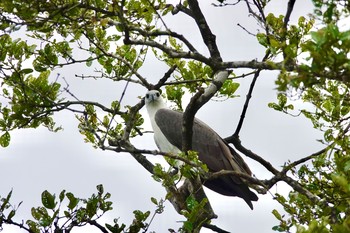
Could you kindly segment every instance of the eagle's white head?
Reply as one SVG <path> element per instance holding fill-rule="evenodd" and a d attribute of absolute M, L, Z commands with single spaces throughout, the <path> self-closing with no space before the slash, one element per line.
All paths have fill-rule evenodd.
<path fill-rule="evenodd" d="M 161 95 L 159 91 L 155 90 L 149 90 L 145 95 L 145 102 L 148 113 L 149 114 L 151 118 L 153 118 L 156 111 L 162 108 L 167 108 L 167 106 Z"/>

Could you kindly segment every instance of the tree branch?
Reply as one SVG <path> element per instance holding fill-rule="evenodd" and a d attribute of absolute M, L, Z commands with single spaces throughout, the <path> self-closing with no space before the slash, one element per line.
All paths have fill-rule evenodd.
<path fill-rule="evenodd" d="M 148 38 L 149 37 L 162 36 L 166 36 L 173 37 L 178 39 L 185 44 L 190 51 L 194 53 L 198 53 L 194 46 L 181 34 L 174 32 L 168 29 L 167 31 L 156 30 L 152 31 L 147 31 L 137 27 L 129 27 L 129 31 L 133 31 L 137 32 L 141 35 Z"/>
<path fill-rule="evenodd" d="M 1 218 L 1 217 L 0 215 L 1 220 L 5 223 L 11 225 L 13 225 L 19 227 L 19 228 L 24 230 L 29 233 L 35 233 L 35 232 L 25 226 L 24 225 L 23 223 L 19 223 L 15 222 L 10 219 L 5 218 Z M 1 224 L 0 226 L 0 231 L 1 229 Z"/>
<path fill-rule="evenodd" d="M 232 143 L 235 147 L 238 150 L 248 157 L 253 159 L 263 165 L 266 169 L 272 173 L 272 174 L 276 175 L 280 172 L 277 169 L 272 166 L 272 164 L 261 157 L 250 150 L 249 150 L 242 145 L 240 139 L 236 137 L 234 135 L 231 136 L 225 139 L 228 142 Z"/>
<path fill-rule="evenodd" d="M 215 232 L 222 233 L 231 233 L 228 231 L 224 230 L 217 226 L 212 224 L 206 223 L 202 225 L 204 226 L 203 227 L 207 228 Z"/>
<path fill-rule="evenodd" d="M 127 152 L 131 154 L 136 160 L 136 161 L 144 167 L 149 173 L 154 174 L 154 165 L 142 154 L 136 151 L 138 150 L 129 142 L 131 141 L 118 141 L 118 146 L 125 148 Z M 118 152 L 118 153 L 122 151 L 118 148 L 117 147 L 114 151 Z"/>
<path fill-rule="evenodd" d="M 97 221 L 93 220 L 89 220 L 88 223 L 93 226 L 97 227 L 101 232 L 105 233 L 109 233 L 109 232 L 106 228 L 101 225 L 102 224 L 97 223 Z"/>
<path fill-rule="evenodd" d="M 227 79 L 229 75 L 229 71 L 220 71 L 214 75 L 214 79 L 210 84 L 205 90 L 201 89 L 191 98 L 190 102 L 186 108 L 184 112 L 183 118 L 182 133 L 182 147 L 183 151 L 187 151 L 191 149 L 192 134 L 192 130 L 193 122 L 195 115 L 200 108 L 211 99 L 220 88 Z"/>
<path fill-rule="evenodd" d="M 219 177 L 224 176 L 229 176 L 227 175 L 238 177 L 249 186 L 251 186 L 252 183 L 261 187 L 258 187 L 254 186 L 253 188 L 257 190 L 260 194 L 266 194 L 266 189 L 267 191 L 270 187 L 266 184 L 267 182 L 268 184 L 269 180 L 260 180 L 249 175 L 245 173 L 229 170 L 222 170 L 217 172 L 211 173 L 206 177 L 205 176 L 205 180 L 209 180 L 216 179 Z"/>
<path fill-rule="evenodd" d="M 212 64 L 211 60 L 207 58 L 201 54 L 196 52 L 187 51 L 179 51 L 172 48 L 163 44 L 150 40 L 144 40 L 130 39 L 130 37 L 125 37 L 124 42 L 125 44 L 134 45 L 144 45 L 159 49 L 165 53 L 166 53 L 169 57 L 174 58 L 193 59 L 199 61 L 200 61 L 206 64 Z"/>
<path fill-rule="evenodd" d="M 312 154 L 308 156 L 295 161 L 291 163 L 284 167 L 282 171 L 280 172 L 286 174 L 288 171 L 297 166 L 308 161 L 309 160 L 314 158 L 326 152 L 329 148 L 328 145 L 327 147 L 322 149 L 319 151 Z"/>
<path fill-rule="evenodd" d="M 172 73 L 176 70 L 177 66 L 178 65 L 173 65 L 173 66 L 169 68 L 169 69 L 158 82 L 157 84 L 153 86 L 153 89 L 157 90 L 161 88 L 170 77 Z"/>
<path fill-rule="evenodd" d="M 132 73 L 133 74 L 138 78 L 143 85 L 149 89 L 151 85 L 148 82 L 142 75 L 138 73 L 136 69 L 134 68 L 134 64 L 132 64 L 122 57 L 118 55 L 110 53 L 104 50 L 101 46 L 88 36 L 88 34 L 87 34 L 83 32 L 83 33 L 85 36 L 89 41 L 91 43 L 102 52 L 105 56 L 114 58 L 123 63 L 129 68 Z"/>
<path fill-rule="evenodd" d="M 239 135 L 241 128 L 242 128 L 246 113 L 249 105 L 250 99 L 251 99 L 253 90 L 258 77 L 259 77 L 261 69 L 260 71 L 260 69 L 255 72 L 255 73 L 251 83 L 250 86 L 247 96 L 246 95 L 246 100 L 243 107 L 243 110 L 242 110 L 239 122 L 234 133 L 235 137 L 238 137 L 239 139 Z"/>
<path fill-rule="evenodd" d="M 214 61 L 218 61 L 221 62 L 222 60 L 219 50 L 216 43 L 216 37 L 211 31 L 209 26 L 206 21 L 206 20 L 200 8 L 197 0 L 188 0 L 189 7 L 192 13 L 192 15 L 200 31 L 202 38 L 208 49 L 210 54 L 210 56 Z"/>
<path fill-rule="evenodd" d="M 295 2 L 297 1 L 295 0 L 289 0 L 288 3 L 286 14 L 284 18 L 284 28 L 287 29 L 288 23 L 290 19 L 291 14 L 293 10 Z"/>

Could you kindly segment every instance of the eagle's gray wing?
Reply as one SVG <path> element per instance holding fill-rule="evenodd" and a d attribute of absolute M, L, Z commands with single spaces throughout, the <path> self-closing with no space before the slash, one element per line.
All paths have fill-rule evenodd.
<path fill-rule="evenodd" d="M 192 149 L 198 152 L 199 159 L 204 163 L 205 163 L 210 171 L 215 172 L 222 170 L 229 170 L 241 172 L 251 175 L 251 171 L 250 170 L 240 155 L 231 148 L 217 133 L 204 123 L 197 119 L 194 120 L 193 128 Z M 227 196 L 238 196 L 244 199 L 251 208 L 253 208 L 251 201 L 257 201 L 258 199 L 255 193 L 249 190 L 248 186 L 238 177 L 230 175 L 232 176 L 222 176 L 216 179 L 205 181 L 204 185 L 214 191 Z M 180 150 L 182 147 L 182 121 L 183 113 L 178 112 L 168 109 L 159 109 L 155 116 L 155 122 L 169 142 Z"/>

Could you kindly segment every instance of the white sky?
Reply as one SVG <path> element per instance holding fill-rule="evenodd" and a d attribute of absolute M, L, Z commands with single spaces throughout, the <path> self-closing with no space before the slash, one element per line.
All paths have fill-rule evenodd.
<path fill-rule="evenodd" d="M 155 207 L 150 200 L 151 196 L 159 199 L 165 197 L 165 192 L 159 183 L 155 182 L 148 173 L 129 154 L 121 154 L 93 149 L 90 144 L 85 144 L 77 129 L 78 122 L 70 112 L 56 114 L 55 120 L 65 129 L 57 133 L 52 133 L 42 128 L 31 130 L 27 129 L 13 132 L 10 147 L 0 149 L 0 176 L 2 181 L 0 187 L 0 195 L 5 196 L 13 188 L 12 204 L 24 201 L 16 216 L 17 221 L 30 218 L 30 207 L 39 205 L 41 192 L 46 189 L 58 194 L 63 188 L 79 197 L 87 197 L 96 191 L 95 186 L 102 183 L 107 191 L 111 193 L 114 209 L 104 219 L 120 218 L 120 223 L 124 222 L 128 225 L 131 221 L 132 211 L 136 209 L 154 211 Z M 282 166 L 284 162 L 304 157 L 318 150 L 321 146 L 315 141 L 322 136 L 313 129 L 311 124 L 302 117 L 293 118 L 274 111 L 266 106 L 275 99 L 274 81 L 277 76 L 277 72 L 262 72 L 256 87 L 241 134 L 241 139 L 244 145 L 271 162 L 276 167 Z M 256 33 L 256 24 L 252 17 L 247 18 L 247 12 L 244 3 L 234 7 L 216 8 L 202 0 L 203 10 L 212 29 L 217 38 L 219 48 L 225 61 L 261 59 L 265 52 L 254 39 L 237 26 L 237 22 Z M 281 209 L 270 194 L 259 196 L 259 201 L 253 203 L 255 210 L 251 211 L 244 201 L 238 198 L 222 196 L 206 189 L 214 210 L 219 217 L 213 223 L 228 231 L 245 233 L 272 232 L 271 228 L 278 223 L 271 213 L 273 208 Z M 241 86 L 237 93 L 242 97 L 222 102 L 211 101 L 200 110 L 197 116 L 213 128 L 223 137 L 231 135 L 238 121 L 251 78 L 239 79 Z M 123 85 L 102 80 L 78 80 L 73 75 L 89 73 L 84 66 L 77 66 L 60 70 L 59 73 L 68 80 L 72 92 L 82 99 L 98 101 L 108 105 L 110 100 L 119 100 Z M 157 216 L 151 226 L 149 231 L 166 232 L 168 228 L 179 229 L 183 218 L 174 211 L 172 206 L 167 202 L 165 212 L 161 215 Z M 201 51 L 205 50 L 197 29 L 193 29 L 193 24 L 179 15 L 174 19 L 165 19 L 169 27 L 180 30 Z M 156 61 L 148 61 L 140 72 L 152 81 L 161 78 L 167 68 L 160 64 L 154 65 Z M 122 103 L 134 105 L 138 102 L 137 96 L 144 94 L 146 89 L 131 85 Z M 297 20 L 297 16 L 306 15 L 312 8 L 309 1 L 297 1 L 292 17 L 292 22 Z M 133 139 L 137 148 L 155 149 L 151 134 Z M 261 166 L 252 160 L 245 158 L 254 174 L 259 178 L 269 178 L 270 174 Z M 270 11 L 284 14 L 287 1 L 277 1 Z M 278 191 L 286 193 L 287 187 L 281 183 L 271 190 L 271 194 Z M 5 227 L 3 232 L 15 232 L 13 227 Z M 147 155 L 154 161 L 159 161 L 163 158 Z M 145 129 L 152 129 L 146 119 Z M 145 108 L 141 111 L 145 116 Z M 53 72 L 53 78 L 57 73 Z"/>

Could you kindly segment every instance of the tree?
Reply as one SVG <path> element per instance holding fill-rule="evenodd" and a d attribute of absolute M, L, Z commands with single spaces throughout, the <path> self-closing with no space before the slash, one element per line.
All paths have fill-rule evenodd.
<path fill-rule="evenodd" d="M 309 17 L 301 16 L 296 25 L 289 23 L 296 0 L 286 1 L 286 13 L 282 15 L 266 13 L 271 1 L 258 0 L 248 1 L 214 1 L 212 7 L 235 7 L 245 4 L 247 11 L 261 27 L 257 34 L 240 25 L 243 32 L 251 34 L 265 50 L 264 54 L 258 54 L 249 61 L 224 60 L 211 28 L 197 0 L 180 1 L 174 4 L 159 0 L 126 1 L 83 0 L 41 1 L 5 1 L 0 2 L 1 31 L 0 42 L 1 95 L 0 116 L 0 146 L 9 146 L 11 139 L 11 130 L 43 126 L 52 131 L 60 130 L 53 118 L 54 114 L 61 111 L 69 111 L 77 117 L 80 132 L 88 143 L 97 148 L 118 152 L 127 152 L 134 158 L 164 186 L 168 193 L 167 198 L 178 212 L 186 217 L 181 232 L 199 232 L 204 226 L 219 232 L 225 232 L 220 227 L 211 225 L 210 220 L 217 217 L 203 191 L 199 194 L 192 190 L 202 190 L 200 178 L 205 179 L 231 174 L 242 178 L 259 193 L 265 193 L 281 180 L 293 188 L 287 197 L 277 193 L 275 197 L 289 215 L 284 216 L 274 209 L 273 214 L 281 223 L 273 229 L 279 231 L 288 231 L 295 226 L 298 232 L 348 232 L 350 223 L 349 212 L 350 124 L 349 65 L 350 31 L 342 28 L 340 23 L 350 15 L 347 1 L 324 1 L 313 0 L 314 14 Z M 124 91 L 120 99 L 107 105 L 97 102 L 79 99 L 69 88 L 69 81 L 58 76 L 52 76 L 53 71 L 81 63 L 97 69 L 98 75 L 76 74 L 81 78 L 107 79 L 125 84 L 125 90 L 138 86 L 148 89 L 165 89 L 165 95 L 179 110 L 184 110 L 183 134 L 183 153 L 178 155 L 166 154 L 159 151 L 141 149 L 131 143 L 130 139 L 143 134 L 143 119 L 139 112 L 144 105 L 143 99 L 133 106 L 123 106 Z M 244 145 L 240 139 L 240 135 L 257 79 L 265 70 L 275 70 L 280 73 L 276 78 L 277 102 L 268 104 L 270 108 L 285 114 L 304 116 L 310 120 L 315 128 L 323 132 L 322 149 L 295 161 L 286 161 L 283 167 L 279 169 Z M 198 110 L 213 97 L 221 99 L 236 98 L 235 92 L 239 87 L 237 78 L 251 78 L 251 83 L 242 112 L 235 131 L 225 140 L 246 156 L 258 161 L 272 176 L 268 179 L 261 179 L 234 172 L 222 171 L 211 174 L 190 150 L 191 129 L 194 117 Z M 57 197 L 45 190 L 42 195 L 42 207 L 32 208 L 32 214 L 36 221 L 27 220 L 26 224 L 12 221 L 17 209 L 10 204 L 11 192 L 0 201 L 0 227 L 4 224 L 16 225 L 30 232 L 45 232 L 52 229 L 58 232 L 68 231 L 77 226 L 91 224 L 103 232 L 148 231 L 145 221 L 151 213 L 135 211 L 135 220 L 128 228 L 123 224 L 100 225 L 96 220 L 110 208 L 109 193 L 104 193 L 103 186 L 98 186 L 98 192 L 87 199 L 80 200 L 71 193 L 63 191 Z M 202 51 L 185 36 L 167 26 L 167 18 L 183 15 L 194 21 L 207 51 Z M 181 160 L 185 162 L 181 172 L 186 179 L 180 189 L 175 185 L 180 177 L 161 165 L 151 163 L 143 154 L 158 154 L 173 160 Z M 158 63 L 167 66 L 165 74 L 154 81 L 143 76 L 142 69 L 150 57 L 156 58 Z M 295 97 L 310 105 L 298 111 L 290 101 Z M 25 31 L 29 39 L 15 38 L 14 33 L 19 30 Z M 188 105 L 183 109 L 182 100 L 185 93 L 192 96 Z M 152 199 L 157 208 L 156 213 L 161 213 L 163 202 Z M 67 210 L 61 210 L 61 203 L 68 198 Z M 249 73 L 238 74 L 240 69 L 250 69 Z M 61 224 L 61 219 L 67 219 L 66 224 Z"/>

